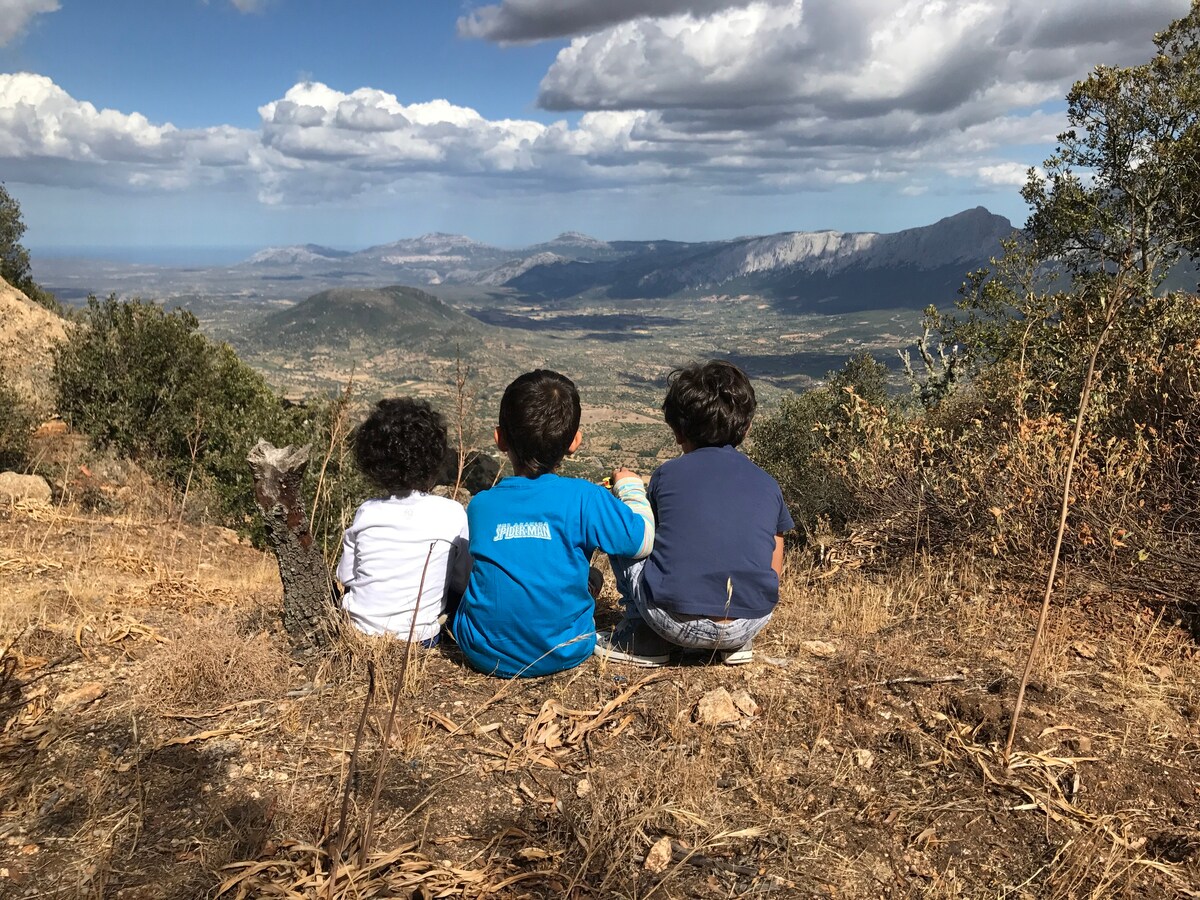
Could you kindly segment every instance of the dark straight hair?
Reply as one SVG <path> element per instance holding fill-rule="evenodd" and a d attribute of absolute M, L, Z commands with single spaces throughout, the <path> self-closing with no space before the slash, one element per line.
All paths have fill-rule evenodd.
<path fill-rule="evenodd" d="M 539 369 L 520 376 L 507 387 L 501 400 L 498 427 L 518 467 L 524 470 L 521 474 L 535 477 L 555 470 L 566 455 L 579 428 L 581 413 L 579 394 L 573 381 L 552 370 Z"/>

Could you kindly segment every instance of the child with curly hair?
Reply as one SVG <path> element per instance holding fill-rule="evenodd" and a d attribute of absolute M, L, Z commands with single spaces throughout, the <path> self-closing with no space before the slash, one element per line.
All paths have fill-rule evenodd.
<path fill-rule="evenodd" d="M 346 589 L 342 603 L 356 629 L 371 635 L 389 635 L 433 647 L 440 639 L 439 619 L 449 602 L 455 602 L 465 587 L 470 565 L 466 511 L 458 502 L 430 494 L 448 450 L 445 421 L 426 401 L 406 397 L 380 400 L 368 418 L 356 428 L 351 438 L 357 467 L 387 496 L 362 503 L 344 536 L 342 554 L 335 574 Z"/>

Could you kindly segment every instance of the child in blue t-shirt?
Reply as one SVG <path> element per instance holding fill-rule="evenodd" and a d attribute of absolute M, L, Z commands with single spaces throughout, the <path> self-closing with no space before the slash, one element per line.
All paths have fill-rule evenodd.
<path fill-rule="evenodd" d="M 783 534 L 794 527 L 777 481 L 736 449 L 747 435 L 756 407 L 755 391 L 746 375 L 730 362 L 712 361 L 672 371 L 663 408 L 664 416 L 684 454 L 658 467 L 650 482 L 649 499 L 657 527 L 653 551 L 646 560 L 612 558 L 613 571 L 626 608 L 624 619 L 613 632 L 597 637 L 596 656 L 645 667 L 664 665 L 675 649 L 715 651 L 729 665 L 752 660 L 751 640 L 767 623 L 779 598 L 779 579 L 783 558 Z"/>
<path fill-rule="evenodd" d="M 579 395 L 573 382 L 554 371 L 538 370 L 521 375 L 503 394 L 495 436 L 496 446 L 509 458 L 515 475 L 474 497 L 467 510 L 473 568 L 453 625 L 453 633 L 470 666 L 482 672 L 504 677 L 545 675 L 575 667 L 591 655 L 595 644 L 594 601 L 588 589 L 590 557 L 596 548 L 621 557 L 645 558 L 654 542 L 653 520 L 640 477 L 628 471 L 615 481 L 612 493 L 588 481 L 555 475 L 562 458 L 576 450 L 581 441 Z"/>

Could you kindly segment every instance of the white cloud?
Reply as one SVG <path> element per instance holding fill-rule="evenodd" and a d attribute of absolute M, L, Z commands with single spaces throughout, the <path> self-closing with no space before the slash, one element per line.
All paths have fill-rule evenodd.
<path fill-rule="evenodd" d="M 997 186 L 1018 187 L 1024 184 L 1027 178 L 1030 166 L 1015 162 L 1007 162 L 978 167 L 977 174 L 983 182 Z"/>
<path fill-rule="evenodd" d="M 308 80 L 260 107 L 257 127 L 182 129 L 132 112 L 98 109 L 39 75 L 0 75 L 0 170 L 13 181 L 95 184 L 110 190 L 182 189 L 202 185 L 248 190 L 267 203 L 305 203 L 441 180 L 449 191 L 503 188 L 537 194 L 584 189 L 612 190 L 678 184 L 692 189 L 747 194 L 829 190 L 846 184 L 885 184 L 911 192 L 931 190 L 949 177 L 992 190 L 1020 184 L 1027 164 L 1038 161 L 1063 125 L 1055 102 L 1098 61 L 1148 59 L 1151 34 L 1187 8 L 1187 0 L 1146 0 L 1124 5 L 1111 0 L 1062 0 L 1050 12 L 1034 0 L 818 0 L 708 4 L 722 8 L 704 14 L 700 4 L 662 0 L 612 8 L 688 12 L 628 19 L 576 39 L 561 51 L 542 83 L 543 103 L 582 111 L 575 123 L 489 118 L 444 98 L 416 102 L 368 86 L 346 93 Z M 503 15 L 550 9 L 548 0 L 510 0 L 475 12 Z M 1135 5 L 1147 16 L 1135 29 L 1125 6 Z M 561 8 L 582 15 L 586 5 L 572 1 Z M 1080 22 L 1074 31 L 1061 25 L 1073 14 Z"/>
<path fill-rule="evenodd" d="M 0 0 L 0 47 L 4 46 L 23 33 L 33 18 L 38 15 L 57 11 L 60 7 L 58 0 Z"/>

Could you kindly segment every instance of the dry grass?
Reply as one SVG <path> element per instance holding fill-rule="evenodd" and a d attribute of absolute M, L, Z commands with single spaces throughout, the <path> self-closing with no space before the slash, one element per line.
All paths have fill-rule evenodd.
<path fill-rule="evenodd" d="M 1200 837 L 1194 769 L 1200 738 L 1200 668 L 1190 636 L 1175 620 L 1096 586 L 1070 595 L 1055 612 L 1010 771 L 998 753 L 1035 612 L 1025 587 L 995 582 L 969 560 L 911 561 L 879 574 L 791 557 L 781 607 L 748 667 L 685 665 L 650 673 L 591 662 L 551 678 L 503 683 L 467 670 L 452 649 L 410 652 L 398 643 L 349 635 L 337 655 L 300 665 L 291 659 L 275 622 L 278 584 L 273 561 L 208 526 L 179 524 L 178 512 L 154 508 L 90 514 L 67 502 L 59 507 L 0 509 L 0 635 L 0 896 L 245 897 L 724 897 L 1185 897 L 1200 880 Z M 719 687 L 748 693 L 758 711 L 719 728 L 696 722 L 697 701 Z M 600 603 L 601 626 L 615 618 L 611 592 Z M 382 744 L 393 700 L 398 711 L 386 754 Z"/>

